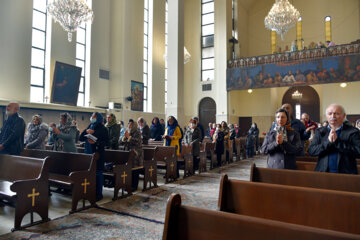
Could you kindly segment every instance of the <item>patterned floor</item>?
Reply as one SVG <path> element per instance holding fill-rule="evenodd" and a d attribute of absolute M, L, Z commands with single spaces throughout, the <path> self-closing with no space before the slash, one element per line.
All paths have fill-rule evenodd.
<path fill-rule="evenodd" d="M 264 157 L 256 157 L 250 160 L 245 160 L 227 165 L 216 169 L 168 184 L 143 192 L 138 192 L 130 197 L 101 205 L 99 209 L 95 208 L 62 217 L 51 221 L 47 223 L 32 227 L 25 230 L 7 234 L 0 236 L 0 239 L 162 239 L 163 225 L 165 214 L 167 198 L 173 193 L 180 193 L 181 195 L 183 204 L 200 207 L 208 209 L 216 209 L 217 205 L 219 190 L 219 186 L 221 175 L 226 173 L 231 178 L 235 178 L 243 180 L 249 180 L 250 166 L 252 162 L 261 167 L 266 165 Z"/>

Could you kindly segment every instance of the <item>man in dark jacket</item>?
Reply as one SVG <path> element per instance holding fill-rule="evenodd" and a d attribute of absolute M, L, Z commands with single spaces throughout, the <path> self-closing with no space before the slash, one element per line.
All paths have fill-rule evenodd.
<path fill-rule="evenodd" d="M 22 117 L 18 113 L 20 107 L 18 103 L 12 102 L 7 105 L 6 110 L 6 114 L 7 118 L 5 121 L 0 133 L 0 154 L 20 155 L 24 148 L 24 136 L 26 125 Z"/>
<path fill-rule="evenodd" d="M 326 117 L 329 123 L 328 127 L 321 127 L 315 131 L 315 135 L 309 147 L 309 154 L 313 156 L 318 156 L 318 162 L 315 171 L 324 172 L 358 174 L 357 167 L 356 158 L 360 158 L 360 131 L 354 127 L 347 121 L 345 120 L 346 116 L 344 109 L 342 106 L 335 104 L 331 104 L 326 110 Z"/>

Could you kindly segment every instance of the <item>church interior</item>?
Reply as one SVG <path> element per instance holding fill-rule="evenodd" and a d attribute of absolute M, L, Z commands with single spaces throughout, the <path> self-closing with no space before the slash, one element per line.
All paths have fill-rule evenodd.
<path fill-rule="evenodd" d="M 138 0 L 0 0 L 0 127 L 6 123 L 8 102 L 17 102 L 20 106 L 19 113 L 27 125 L 37 113 L 45 123 L 59 123 L 60 114 L 68 112 L 81 132 L 87 129 L 94 111 L 103 115 L 112 114 L 127 126 L 129 120 L 143 118 L 150 127 L 154 117 L 167 121 L 170 115 L 176 118 L 180 128 L 188 127 L 189 119 L 197 117 L 206 132 L 210 122 L 236 124 L 239 128 L 239 141 L 224 150 L 227 164 L 213 168 L 212 155 L 207 154 L 204 142 L 200 152 L 204 151 L 205 171 L 196 170 L 187 177 L 186 162 L 176 181 L 167 181 L 168 164 L 162 169 L 157 165 L 157 186 L 144 190 L 146 176 L 140 177 L 139 188 L 128 196 L 113 199 L 114 188 L 104 188 L 102 200 L 81 211 L 74 211 L 72 194 L 49 193 L 48 216 L 51 220 L 12 232 L 17 206 L 8 206 L 0 201 L 0 239 L 196 239 L 206 239 L 202 232 L 213 232 L 195 221 L 182 229 L 175 223 L 168 223 L 178 217 L 190 221 L 193 207 L 220 212 L 229 193 L 241 194 L 235 190 L 236 181 L 252 181 L 254 168 L 267 168 L 267 156 L 256 149 L 255 157 L 246 157 L 246 136 L 253 123 L 257 124 L 261 144 L 275 121 L 275 113 L 285 102 L 292 105 L 294 118 L 300 119 L 303 113 L 308 113 L 311 120 L 320 124 L 327 120 L 326 111 L 330 104 L 340 104 L 345 110 L 347 119 L 354 127 L 360 117 L 360 109 L 356 103 L 360 98 L 360 0 Z M 305 202 L 310 191 L 316 200 L 329 198 L 326 206 L 331 208 L 330 202 L 341 195 L 349 207 L 341 218 L 347 218 L 346 227 L 333 228 L 302 223 L 304 216 L 292 218 L 283 216 L 271 218 L 270 222 L 231 216 L 213 216 L 224 222 L 244 221 L 244 225 L 226 225 L 219 235 L 210 235 L 207 239 L 237 238 L 224 229 L 239 228 L 246 232 L 244 239 L 263 239 L 267 236 L 271 239 L 294 239 L 285 236 L 296 236 L 300 239 L 360 239 L 359 225 L 352 222 L 351 211 L 359 213 L 360 207 L 352 205 L 351 198 L 360 200 L 359 189 L 349 192 L 330 190 L 308 190 L 304 187 L 295 187 Z M 301 17 L 281 35 L 265 26 L 268 13 L 276 2 L 287 2 L 296 8 Z M 54 16 L 61 14 L 60 9 L 51 10 L 50 5 L 56 2 L 85 4 L 92 15 L 75 29 L 67 30 Z M 269 204 L 254 195 L 253 205 L 266 212 L 261 206 Z M 207 227 L 217 229 L 216 224 L 210 222 L 211 217 L 203 217 Z M 28 225 L 33 217 L 33 211 L 25 216 L 23 222 Z M 173 210 L 177 206 L 184 209 L 185 217 Z M 259 224 L 258 228 L 246 227 L 247 221 Z M 249 213 L 249 217 L 262 219 L 262 214 Z M 284 189 L 280 188 L 273 191 L 287 196 Z M 311 213 L 311 209 L 303 208 L 304 214 Z M 302 213 L 294 206 L 294 215 Z M 42 219 L 39 215 L 34 214 L 36 222 Z M 75 208 L 84 207 L 80 200 Z M 0 153 L 0 175 L 3 168 Z M 172 195 L 177 193 L 181 195 L 180 200 Z M 0 200 L 4 191 L 0 185 Z M 221 199 L 222 190 L 226 192 L 225 197 Z M 166 200 L 173 196 L 171 204 Z M 262 234 L 252 236 L 258 230 Z M 285 234 L 275 235 L 277 230 Z"/>

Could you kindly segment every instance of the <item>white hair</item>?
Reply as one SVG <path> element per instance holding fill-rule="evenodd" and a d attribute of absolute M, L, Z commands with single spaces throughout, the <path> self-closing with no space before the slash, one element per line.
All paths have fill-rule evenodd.
<path fill-rule="evenodd" d="M 331 104 L 326 108 L 326 112 L 327 114 L 327 110 L 331 107 L 340 107 L 341 110 L 343 115 L 346 114 L 344 107 L 338 104 L 334 103 L 332 104 Z"/>

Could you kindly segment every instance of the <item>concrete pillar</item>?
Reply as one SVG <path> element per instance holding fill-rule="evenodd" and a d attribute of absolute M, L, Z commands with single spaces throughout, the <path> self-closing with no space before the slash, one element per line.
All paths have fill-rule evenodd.
<path fill-rule="evenodd" d="M 168 12 L 169 16 L 168 23 L 168 52 L 167 56 L 168 64 L 168 87 L 166 117 L 173 115 L 178 121 L 181 127 L 185 123 L 184 114 L 184 45 L 184 0 L 172 0 L 168 2 Z"/>

